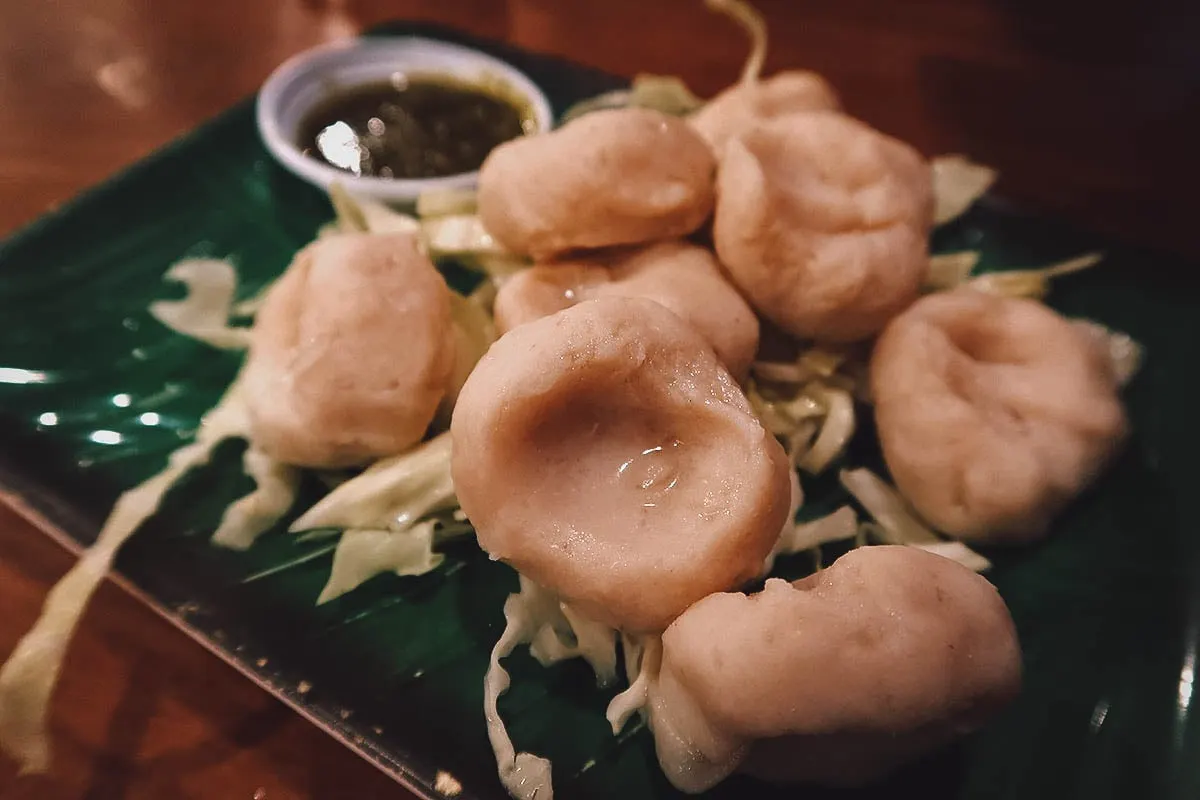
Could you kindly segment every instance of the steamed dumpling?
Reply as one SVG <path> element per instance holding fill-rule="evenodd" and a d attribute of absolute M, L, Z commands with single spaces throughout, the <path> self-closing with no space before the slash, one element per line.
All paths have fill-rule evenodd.
<path fill-rule="evenodd" d="M 412 234 L 347 234 L 322 238 L 301 250 L 285 273 L 271 289 L 256 318 L 243 378 L 253 442 L 275 459 L 290 464 L 314 467 L 339 467 L 356 465 L 403 451 L 421 439 L 447 387 L 455 359 L 449 289 Z"/>
<path fill-rule="evenodd" d="M 628 632 L 662 631 L 682 610 L 711 592 L 729 590 L 757 575 L 790 510 L 789 466 L 781 446 L 759 423 L 742 392 L 700 334 L 666 308 L 646 299 L 598 298 L 513 329 L 494 344 L 464 385 L 452 418 L 452 475 L 462 507 L 475 527 L 480 546 L 593 619 Z"/>
<path fill-rule="evenodd" d="M 553 133 L 515 139 L 494 149 L 481 168 L 478 193 L 479 214 L 488 232 L 508 249 L 542 259 L 571 250 L 629 244 L 683 236 L 699 228 L 712 212 L 715 163 L 709 147 L 684 121 L 649 109 L 626 108 L 589 113 Z"/>
<path fill-rule="evenodd" d="M 738 83 L 722 92 L 694 113 L 689 120 L 693 127 L 719 154 L 728 141 L 763 123 L 792 113 L 812 111 L 836 111 L 839 107 L 839 101 L 831 86 L 818 73 L 793 70 L 778 73 L 766 79 Z"/>
<path fill-rule="evenodd" d="M 687 792 L 702 792 L 737 769 L 771 780 L 851 785 L 873 781 L 895 767 L 976 728 L 1018 693 L 1020 681 L 1020 650 L 1012 620 L 1000 596 L 986 579 L 948 559 L 912 547 L 880 546 L 854 549 L 823 571 L 794 583 L 772 578 L 758 595 L 714 594 L 690 608 L 664 632 L 660 673 L 650 692 L 650 720 L 662 769 L 674 785 Z"/>
<path fill-rule="evenodd" d="M 754 313 L 721 272 L 717 262 L 709 250 L 680 241 L 670 241 L 632 251 L 598 254 L 588 259 L 536 266 L 512 276 L 499 290 L 494 309 L 498 331 L 502 333 L 524 323 L 557 312 L 586 299 L 605 296 L 642 297 L 661 303 L 693 326 L 712 345 L 725 367 L 741 381 L 747 374 L 758 347 L 759 325 Z"/>
<path fill-rule="evenodd" d="M 849 117 L 831 112 L 791 114 L 760 126 L 729 142 L 720 161 L 714 239 L 717 253 L 735 283 L 759 312 L 797 338 L 842 342 L 868 338 L 917 298 L 928 263 L 927 241 L 933 210 L 931 174 L 927 163 L 912 148 Z"/>
<path fill-rule="evenodd" d="M 1023 541 L 1045 534 L 1050 519 L 1095 477 L 1124 440 L 1127 426 L 1110 357 L 1101 341 L 1036 301 L 993 296 L 965 288 L 927 296 L 891 322 L 879 339 L 871 359 L 871 381 L 877 425 L 884 456 L 895 483 L 922 516 L 943 532 L 972 541 Z"/>

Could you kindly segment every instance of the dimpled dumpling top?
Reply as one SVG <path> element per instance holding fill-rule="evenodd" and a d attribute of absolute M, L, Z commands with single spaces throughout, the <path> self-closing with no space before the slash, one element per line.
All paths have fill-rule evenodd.
<path fill-rule="evenodd" d="M 840 113 L 830 112 L 790 114 L 764 124 L 729 142 L 722 154 L 718 173 L 714 240 L 718 256 L 741 291 L 759 312 L 795 337 L 836 342 L 860 340 L 877 333 L 888 320 L 915 300 L 928 265 L 927 239 L 932 220 L 933 200 L 930 167 L 914 149 Z"/>
<path fill-rule="evenodd" d="M 479 215 L 488 232 L 508 249 L 542 259 L 567 251 L 637 243 L 683 236 L 699 228 L 712 212 L 715 163 L 709 147 L 684 121 L 649 109 L 626 108 L 592 112 L 549 134 L 514 139 L 494 149 L 481 167 L 478 194 Z"/>
<path fill-rule="evenodd" d="M 455 350 L 448 286 L 411 234 L 345 234 L 323 238 L 304 248 L 269 292 L 257 316 L 243 377 L 252 441 L 272 457 L 285 463 L 315 467 L 347 467 L 401 452 L 421 439 L 445 392 L 454 364 Z"/>
<path fill-rule="evenodd" d="M 1096 476 L 1121 444 L 1128 430 L 1115 376 L 1105 345 L 1089 332 L 1035 301 L 1001 297 L 964 288 L 925 297 L 891 322 L 880 337 L 871 358 L 871 381 L 878 432 L 887 465 L 898 488 L 926 520 L 945 533 L 973 541 L 1025 541 L 1044 534 L 1052 517 Z"/>
<path fill-rule="evenodd" d="M 502 333 L 518 325 L 557 312 L 586 299 L 604 296 L 643 297 L 664 305 L 693 326 L 708 340 L 725 366 L 739 381 L 745 378 L 758 347 L 759 323 L 751 308 L 726 279 L 713 255 L 706 249 L 680 241 L 668 241 L 637 249 L 595 254 L 590 258 L 536 266 L 512 276 L 499 290 L 494 307 L 498 331 Z"/>
<path fill-rule="evenodd" d="M 832 87 L 819 74 L 808 71 L 791 70 L 778 73 L 767 79 L 741 82 L 723 91 L 689 117 L 689 122 L 719 155 L 727 142 L 763 123 L 792 113 L 811 111 L 835 111 L 839 109 L 839 101 Z"/>
<path fill-rule="evenodd" d="M 759 424 L 742 392 L 699 333 L 665 307 L 646 299 L 598 298 L 516 328 L 497 340 L 462 389 L 452 420 L 452 475 L 462 507 L 475 527 L 480 546 L 595 620 L 632 633 L 661 631 L 690 604 L 712 592 L 731 589 L 758 574 L 786 519 L 790 497 L 789 466 L 780 444 Z"/>
<path fill-rule="evenodd" d="M 769 780 L 847 785 L 866 783 L 976 727 L 1016 695 L 1020 682 L 1020 651 L 1013 624 L 1003 600 L 986 579 L 948 559 L 915 548 L 874 545 L 851 551 L 826 569 L 794 583 L 771 578 L 759 594 L 722 593 L 709 596 L 686 611 L 665 631 L 660 672 L 650 691 L 650 721 L 661 767 L 674 785 L 687 792 L 702 792 L 737 769 Z"/>

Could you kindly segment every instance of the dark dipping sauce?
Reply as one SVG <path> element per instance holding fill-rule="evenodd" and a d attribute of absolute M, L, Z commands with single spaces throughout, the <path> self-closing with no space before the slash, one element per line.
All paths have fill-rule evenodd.
<path fill-rule="evenodd" d="M 532 131 L 535 124 L 531 109 L 506 98 L 503 86 L 493 90 L 440 76 L 399 76 L 393 80 L 346 89 L 313 109 L 300 124 L 300 146 L 306 155 L 355 175 L 407 179 L 419 179 L 443 177 L 477 170 L 491 150 L 502 143 Z"/>

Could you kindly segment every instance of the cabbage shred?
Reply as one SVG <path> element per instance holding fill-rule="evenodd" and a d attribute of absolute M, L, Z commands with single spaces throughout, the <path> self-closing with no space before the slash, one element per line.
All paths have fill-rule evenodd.
<path fill-rule="evenodd" d="M 174 331 L 219 349 L 236 350 L 245 349 L 249 344 L 249 328 L 230 326 L 229 319 L 234 313 L 233 304 L 237 286 L 236 269 L 228 261 L 216 259 L 186 259 L 171 266 L 165 275 L 165 279 L 181 283 L 187 288 L 187 295 L 183 300 L 173 301 L 162 300 L 151 304 L 148 312 L 164 325 Z"/>
<path fill-rule="evenodd" d="M 119 496 L 96 541 L 49 593 L 37 622 L 21 640 L 0 670 L 0 749 L 17 759 L 23 774 L 45 772 L 50 762 L 50 744 L 46 727 L 49 705 L 72 634 L 91 597 L 111 567 L 118 550 L 157 509 L 168 490 L 187 472 L 208 462 L 214 449 L 224 440 L 240 434 L 243 415 L 238 385 L 235 381 L 220 403 L 203 417 L 194 442 L 173 452 L 164 470 Z"/>

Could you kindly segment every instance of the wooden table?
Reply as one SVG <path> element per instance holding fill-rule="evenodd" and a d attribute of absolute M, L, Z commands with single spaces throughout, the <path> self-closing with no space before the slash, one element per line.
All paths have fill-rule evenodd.
<path fill-rule="evenodd" d="M 795 64 L 820 70 L 839 88 L 851 112 L 931 153 L 961 150 L 1002 170 L 1001 191 L 1021 202 L 1132 241 L 1200 257 L 1195 191 L 1200 184 L 1200 6 L 1181 0 L 1123 0 L 1117 5 L 1053 0 L 760 0 L 773 26 L 769 68 Z M 510 0 L 327 0 L 61 0 L 0 5 L 0 231 L 10 231 L 255 90 L 278 61 L 312 44 L 346 36 L 386 18 L 427 18 L 627 74 L 639 71 L 681 74 L 699 93 L 709 94 L 734 79 L 745 51 L 742 36 L 700 9 L 700 0 Z M 217 798 L 221 800 L 403 797 L 407 794 L 110 584 L 101 589 L 82 624 L 65 669 L 53 716 L 57 757 L 52 777 L 16 779 L 12 765 L 0 762 L 0 799 Z M 0 653 L 7 653 L 35 617 L 43 596 L 71 562 L 63 550 L 0 505 Z"/>

